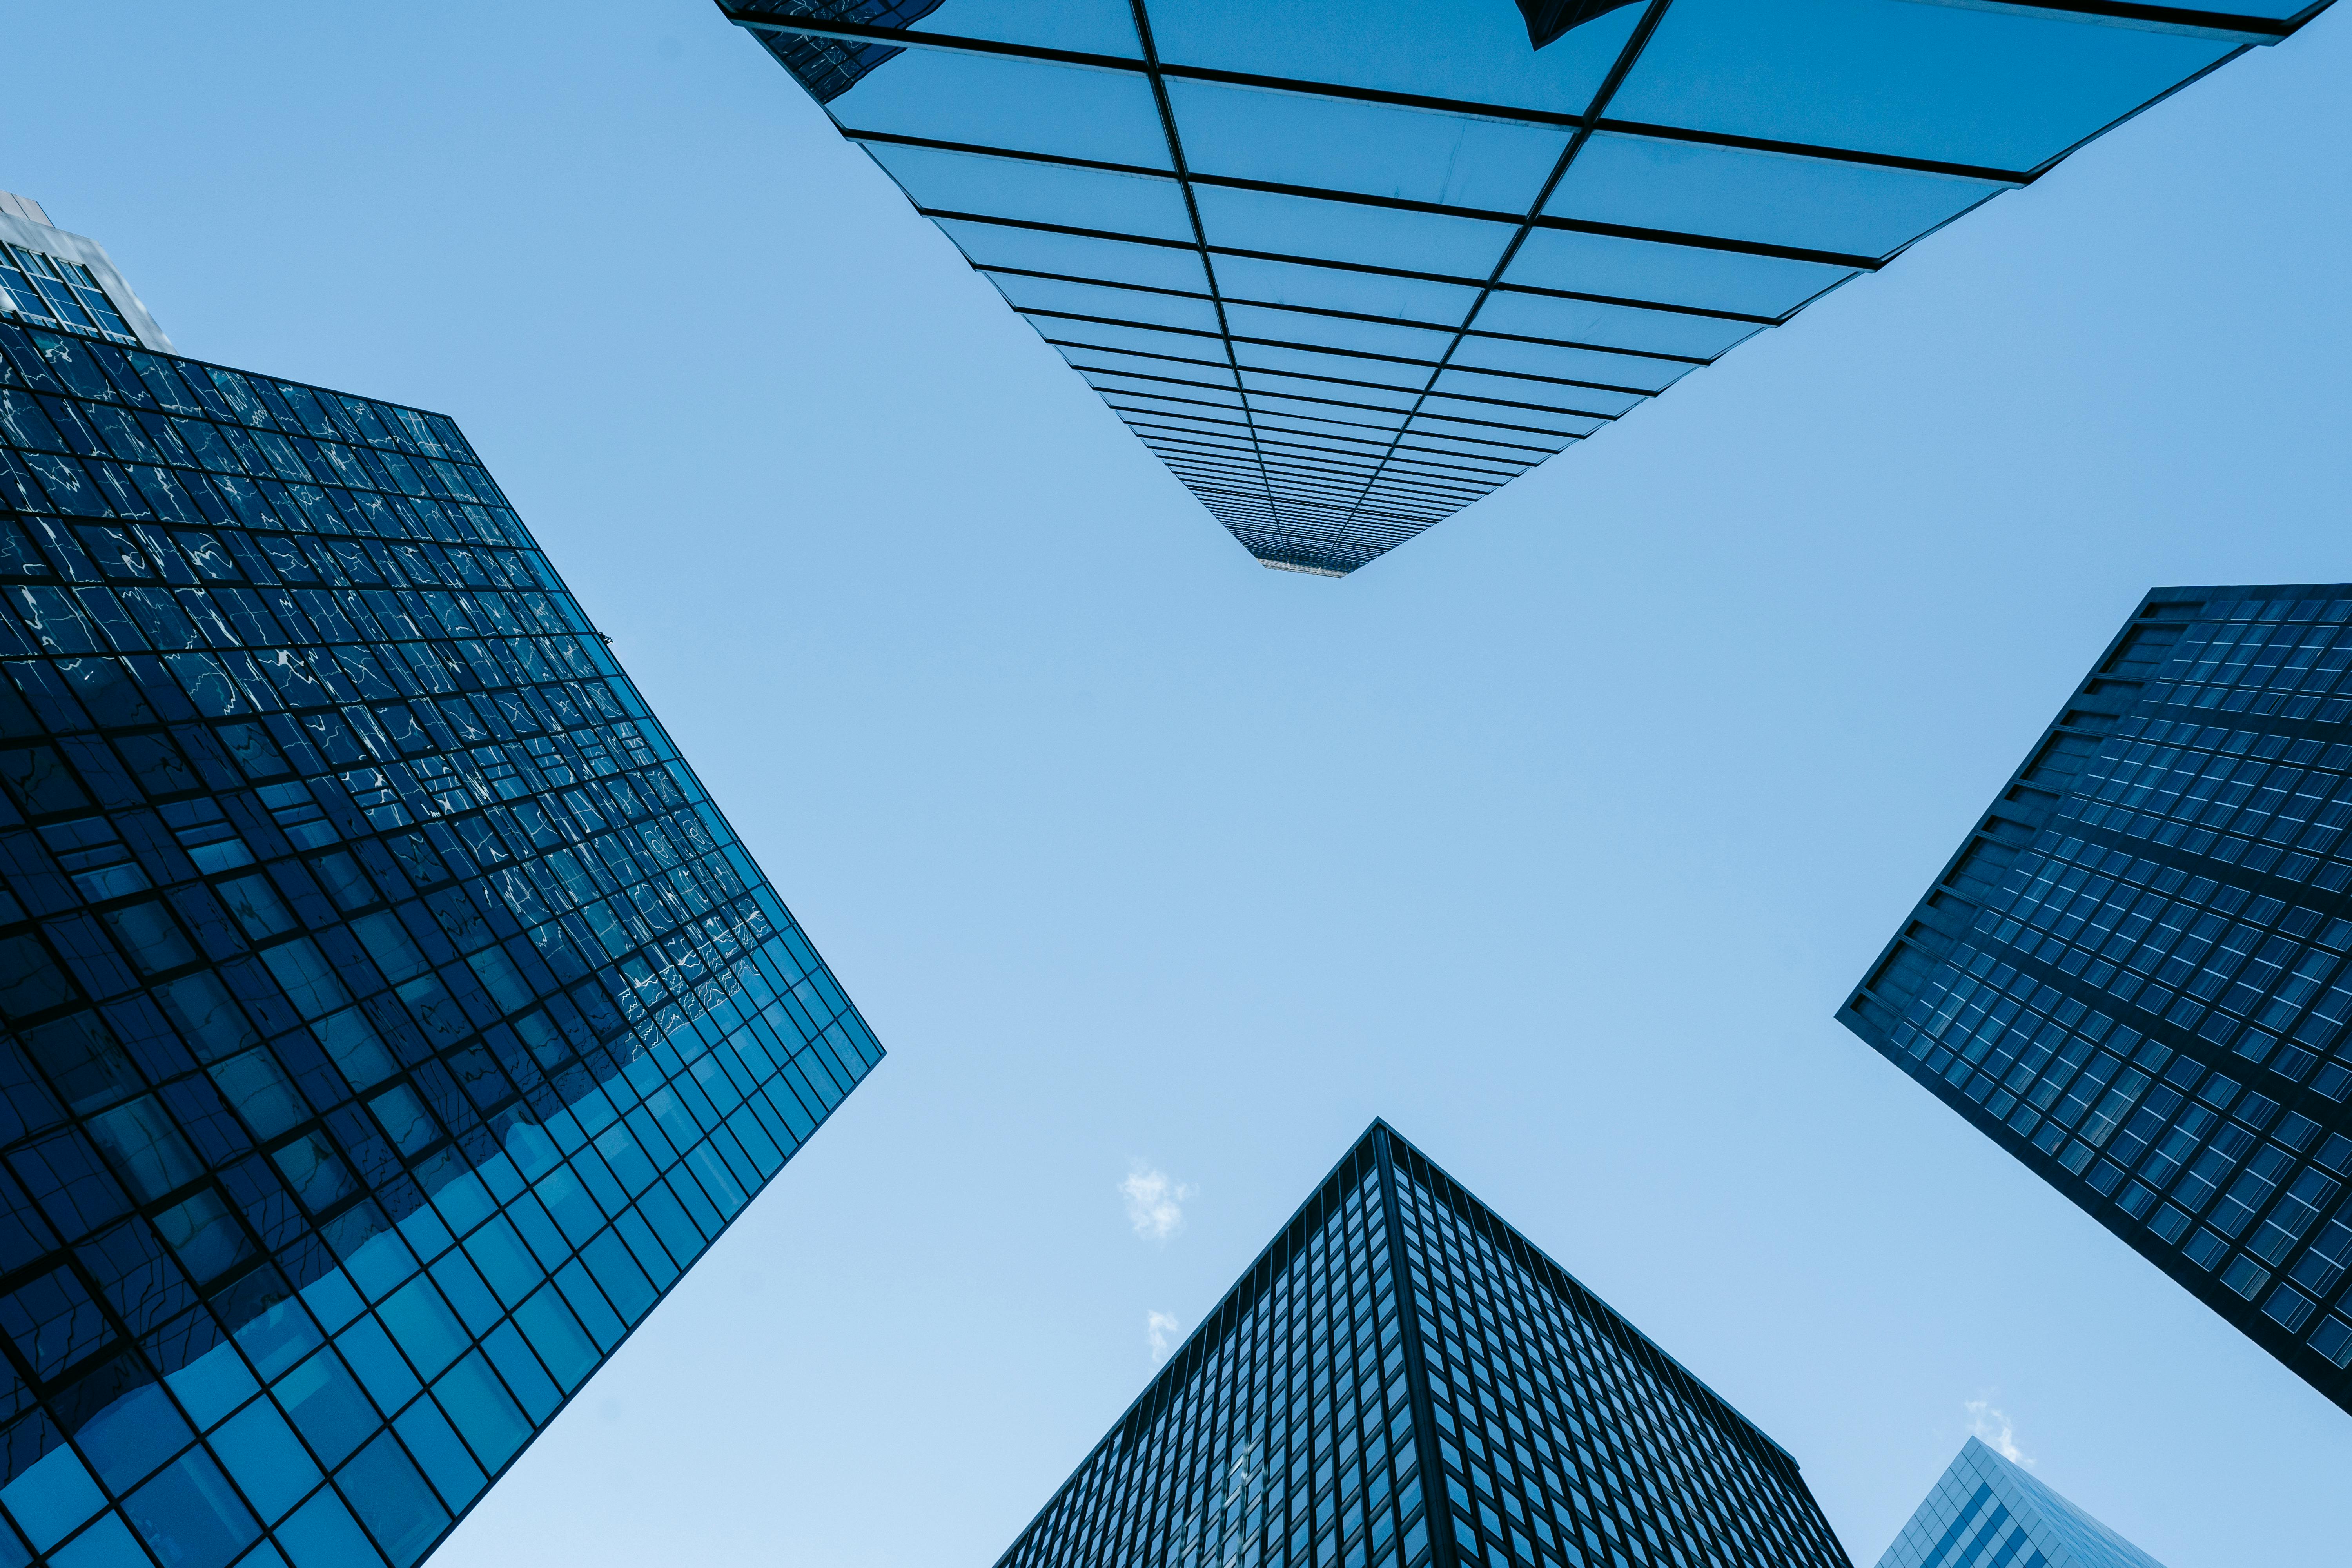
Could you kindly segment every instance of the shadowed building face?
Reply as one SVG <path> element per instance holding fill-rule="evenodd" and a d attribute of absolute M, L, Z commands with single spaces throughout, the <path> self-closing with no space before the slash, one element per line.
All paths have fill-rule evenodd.
<path fill-rule="evenodd" d="M 2352 1260 L 2352 863 L 2342 839 L 2352 816 L 2352 584 L 2156 589 L 2141 603 L 1839 1013 L 1848 1027 L 2340 1406 L 2352 1408 L 2352 1304 L 2343 1293 Z"/>
<path fill-rule="evenodd" d="M 443 416 L 149 352 L 161 337 L 118 279 L 100 289 L 112 315 L 39 289 L 0 322 L 0 1563 L 167 1568 L 407 1568 L 436 1542 L 880 1058 L 880 1049 L 453 423 Z M 116 277 L 94 246 L 0 206 L 10 257 L 84 258 L 92 287 Z"/>

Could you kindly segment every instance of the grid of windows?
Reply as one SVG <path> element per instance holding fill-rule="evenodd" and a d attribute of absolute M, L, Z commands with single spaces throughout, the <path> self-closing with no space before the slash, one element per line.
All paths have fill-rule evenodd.
<path fill-rule="evenodd" d="M 2352 588 L 2166 589 L 2151 594 L 1842 1015 L 1846 1023 L 2335 1399 L 2352 1408 L 2352 1304 L 2341 1292 L 2352 1257 L 2352 1212 L 2338 1204 L 2352 1172 L 2352 858 L 2336 858 L 2352 815 L 2352 693 L 2334 694 L 2352 663 Z"/>
<path fill-rule="evenodd" d="M 2162 1568 L 2161 1564 L 2025 1471 L 1971 1437 L 1879 1561 L 1877 1568 Z"/>
<path fill-rule="evenodd" d="M 95 333 L 120 343 L 135 345 L 137 337 L 88 268 L 70 259 L 53 257 L 31 247 L 0 243 L 0 312 L 13 313 L 39 324 L 58 326 L 79 332 Z"/>
<path fill-rule="evenodd" d="M 459 434 L 446 417 L 0 321 L 0 1565 L 37 1560 L 79 1568 L 407 1568 L 425 1552 L 872 1067 L 881 1051 Z"/>
<path fill-rule="evenodd" d="M 2000 191 L 2032 182 L 2083 142 L 2252 45 L 2284 37 L 2324 5 L 2246 7 L 2262 15 L 2085 3 L 1953 7 L 1886 0 L 1658 0 L 1643 5 L 1484 0 L 1068 0 L 1047 7 L 992 0 L 720 0 L 728 18 L 750 29 L 1256 558 L 1268 564 L 1342 575 L 1624 415 L 1737 344 Z"/>
<path fill-rule="evenodd" d="M 1847 1563 L 1788 1457 L 1382 1124 L 1377 1122 L 1001 1561 L 1001 1568 L 1652 1568 Z"/>

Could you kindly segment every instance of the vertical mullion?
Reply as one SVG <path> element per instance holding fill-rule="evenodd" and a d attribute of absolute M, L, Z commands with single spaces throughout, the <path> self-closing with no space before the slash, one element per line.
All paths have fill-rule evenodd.
<path fill-rule="evenodd" d="M 1373 1135 L 1384 1221 L 1389 1233 L 1392 1288 L 1396 1292 L 1423 1506 L 1432 1552 L 1429 1568 L 1459 1568 L 1458 1554 L 1450 1520 L 1441 1528 L 1439 1513 L 1449 1509 L 1444 1486 L 1445 1470 L 1438 1450 L 1436 1427 L 1413 1292 L 1414 1287 L 1397 1190 L 1398 1178 L 1390 1131 L 1384 1122 L 1377 1125 Z"/>
<path fill-rule="evenodd" d="M 1236 395 L 1249 425 L 1253 452 L 1256 455 L 1259 481 L 1265 493 L 1269 521 L 1277 532 L 1287 538 L 1272 479 L 1265 471 L 1248 391 L 1242 382 L 1219 283 L 1209 252 L 1181 139 L 1163 79 L 1145 0 L 1129 0 L 1132 17 L 1173 170 L 1179 181 L 1198 257 L 1210 287 L 1211 298 Z"/>

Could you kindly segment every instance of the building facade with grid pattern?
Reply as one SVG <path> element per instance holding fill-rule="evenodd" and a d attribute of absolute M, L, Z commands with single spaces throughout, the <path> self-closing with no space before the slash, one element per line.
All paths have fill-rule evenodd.
<path fill-rule="evenodd" d="M 2248 48 L 2289 36 L 2327 1 L 2245 0 L 2227 10 L 2095 0 L 1974 5 L 1886 0 L 719 0 L 766 47 L 1256 559 L 1270 566 L 1343 575 L 1641 405 L 1686 375 L 1995 195 L 2033 182 L 2084 142 Z"/>
<path fill-rule="evenodd" d="M 1848 1027 L 2332 1400 L 2352 1410 L 2352 847 L 2343 842 L 2352 804 L 2352 585 L 2158 588 L 2144 599 L 1839 1014 Z"/>
<path fill-rule="evenodd" d="M 452 422 L 444 416 L 146 352 L 95 327 L 78 334 L 0 321 L 0 1563 L 87 1568 L 408 1568 L 439 1540 L 878 1060 L 881 1050 Z"/>
<path fill-rule="evenodd" d="M 2010 1460 L 1971 1436 L 1879 1562 L 1877 1568 L 2164 1568 L 2159 1563 Z"/>
<path fill-rule="evenodd" d="M 1848 1563 L 1789 1456 L 1391 1130 L 1376 1122 L 1004 1555 L 998 1568 L 1841 1568 Z"/>

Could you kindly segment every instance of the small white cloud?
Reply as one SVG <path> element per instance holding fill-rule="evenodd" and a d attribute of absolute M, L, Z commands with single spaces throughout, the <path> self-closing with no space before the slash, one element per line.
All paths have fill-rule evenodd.
<path fill-rule="evenodd" d="M 1152 1363 L 1156 1365 L 1164 1361 L 1176 1343 L 1181 1326 L 1179 1321 L 1171 1315 L 1152 1310 L 1147 1316 L 1147 1336 Z"/>
<path fill-rule="evenodd" d="M 1173 1182 L 1164 1172 L 1148 1167 L 1139 1160 L 1120 1184 L 1129 1220 L 1139 1237 L 1162 1242 L 1181 1228 L 1183 1219 L 1182 1204 L 1195 1194 L 1196 1187 Z"/>
<path fill-rule="evenodd" d="M 2029 1468 L 2036 1462 L 2021 1451 L 2015 1442 L 2011 1419 L 1986 1400 L 1965 1401 L 1964 1407 L 1970 1416 L 1970 1433 L 2009 1460 Z"/>

